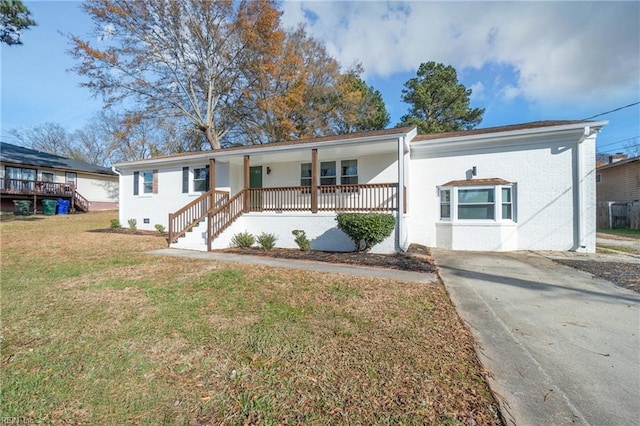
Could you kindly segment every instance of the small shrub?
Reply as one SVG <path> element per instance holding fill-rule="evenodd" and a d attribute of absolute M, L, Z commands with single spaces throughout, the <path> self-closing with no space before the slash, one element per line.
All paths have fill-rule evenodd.
<path fill-rule="evenodd" d="M 113 229 L 120 229 L 121 227 L 121 225 L 118 219 L 111 219 L 110 222 L 110 228 Z"/>
<path fill-rule="evenodd" d="M 275 246 L 275 242 L 277 241 L 277 237 L 273 234 L 269 233 L 265 233 L 263 232 L 256 239 L 261 248 L 265 250 L 270 250 L 274 248 Z"/>
<path fill-rule="evenodd" d="M 251 234 L 246 231 L 244 232 L 238 233 L 233 236 L 231 240 L 231 246 L 234 247 L 248 248 L 254 245 L 255 241 L 255 237 Z"/>
<path fill-rule="evenodd" d="M 302 252 L 303 251 L 310 251 L 311 247 L 311 244 L 304 230 L 293 230 L 292 233 L 296 238 L 294 240 Z"/>
<path fill-rule="evenodd" d="M 135 219 L 130 219 L 128 220 L 129 228 L 132 231 L 136 231 L 137 229 L 137 220 Z"/>
<path fill-rule="evenodd" d="M 155 224 L 155 229 L 160 233 L 164 233 L 165 231 L 165 227 L 161 224 Z"/>
<path fill-rule="evenodd" d="M 391 234 L 395 226 L 395 220 L 393 216 L 389 214 L 367 213 L 338 213 L 336 219 L 338 223 L 338 228 L 340 229 L 351 238 L 355 245 L 355 251 L 368 251 L 376 244 L 380 243 Z"/>

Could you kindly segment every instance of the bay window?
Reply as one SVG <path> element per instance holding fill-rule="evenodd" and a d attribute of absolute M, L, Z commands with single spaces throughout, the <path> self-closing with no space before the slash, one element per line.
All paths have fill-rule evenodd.
<path fill-rule="evenodd" d="M 439 189 L 440 219 L 458 221 L 493 221 L 514 220 L 515 202 L 513 196 L 513 184 L 503 181 L 496 185 L 473 186 L 463 181 L 458 185 L 448 185 Z"/>

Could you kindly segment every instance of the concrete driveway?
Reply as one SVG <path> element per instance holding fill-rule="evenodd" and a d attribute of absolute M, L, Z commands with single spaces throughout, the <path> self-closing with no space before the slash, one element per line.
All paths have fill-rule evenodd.
<path fill-rule="evenodd" d="M 576 424 L 599 425 L 640 425 L 640 295 L 584 273 L 556 263 L 535 253 L 487 253 L 437 250 L 432 251 L 441 276 L 459 313 L 468 324 L 479 342 L 480 359 L 493 376 L 489 381 L 498 398 L 508 424 L 527 425 L 555 425 Z"/>

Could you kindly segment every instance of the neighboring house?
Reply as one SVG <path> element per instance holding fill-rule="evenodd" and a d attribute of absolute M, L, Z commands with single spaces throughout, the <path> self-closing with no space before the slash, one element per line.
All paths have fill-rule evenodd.
<path fill-rule="evenodd" d="M 596 169 L 596 197 L 598 202 L 611 202 L 626 203 L 640 200 L 640 156 L 629 158 L 612 157 L 608 164 L 601 166 Z"/>
<path fill-rule="evenodd" d="M 164 156 L 115 165 L 120 173 L 120 223 L 136 218 L 139 229 L 153 229 L 156 223 L 168 228 L 172 247 L 203 250 L 227 247 L 234 234 L 245 231 L 275 233 L 278 247 L 296 247 L 292 230 L 303 229 L 311 241 L 313 249 L 351 251 L 354 244 L 336 227 L 335 214 L 340 211 L 385 212 L 395 215 L 396 227 L 393 235 L 373 249 L 377 252 L 405 251 L 410 243 L 450 249 L 503 251 L 516 250 L 572 250 L 593 252 L 595 248 L 595 136 L 607 122 L 571 121 L 548 121 L 449 133 L 418 135 L 413 127 Z"/>
<path fill-rule="evenodd" d="M 626 155 L 617 154 L 609 157 L 609 163 L 596 168 L 597 227 L 600 228 L 623 228 L 640 229 L 640 157 L 627 158 Z"/>
<path fill-rule="evenodd" d="M 118 197 L 118 176 L 111 169 L 3 142 L 0 142 L 0 185 L 1 207 L 2 211 L 14 211 L 13 200 L 31 200 L 34 211 L 42 211 L 42 199 L 65 199 L 70 201 L 72 209 L 82 211 L 116 209 Z"/>

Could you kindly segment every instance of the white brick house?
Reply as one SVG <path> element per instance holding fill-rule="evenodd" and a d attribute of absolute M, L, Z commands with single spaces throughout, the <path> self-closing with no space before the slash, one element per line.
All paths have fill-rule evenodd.
<path fill-rule="evenodd" d="M 134 217 L 140 229 L 154 229 L 154 224 L 161 224 L 169 229 L 173 247 L 203 250 L 227 247 L 233 234 L 247 230 L 252 233 L 270 232 L 278 236 L 277 246 L 296 248 L 291 230 L 304 229 L 315 250 L 352 251 L 352 242 L 336 227 L 335 214 L 339 211 L 365 211 L 388 212 L 396 218 L 396 231 L 373 250 L 379 252 L 403 251 L 412 243 L 451 249 L 500 251 L 521 250 L 572 250 L 593 252 L 595 248 L 595 143 L 597 134 L 608 122 L 568 121 L 547 121 L 450 133 L 417 135 L 415 128 L 400 128 L 371 132 L 165 156 L 116 165 L 120 178 L 120 223 L 125 224 Z"/>

